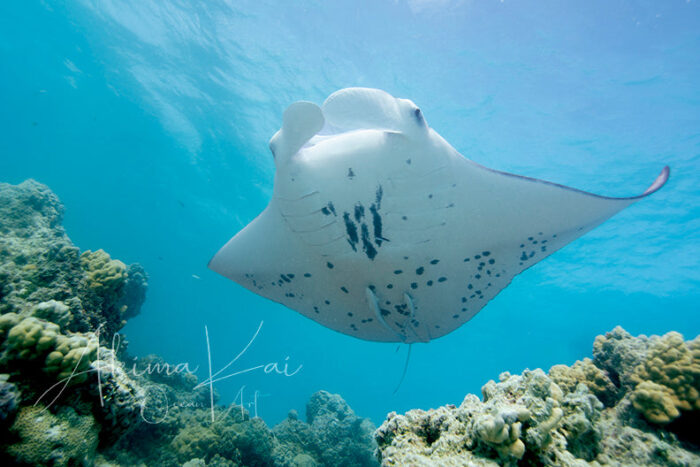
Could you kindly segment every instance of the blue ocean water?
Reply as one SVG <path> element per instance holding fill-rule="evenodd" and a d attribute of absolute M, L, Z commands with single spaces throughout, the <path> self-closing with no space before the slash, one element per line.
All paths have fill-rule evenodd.
<path fill-rule="evenodd" d="M 407 0 L 321 2 L 84 0 L 69 2 L 2 2 L 0 12 L 0 182 L 18 183 L 31 177 L 49 185 L 66 205 L 65 227 L 81 249 L 103 249 L 125 262 L 141 262 L 151 277 L 144 310 L 122 330 L 133 356 L 157 353 L 172 362 L 189 362 L 203 379 L 207 373 L 207 327 L 214 372 L 224 366 L 245 348 L 263 321 L 258 336 L 224 375 L 275 362 L 301 371 L 289 377 L 256 369 L 216 383 L 223 402 L 257 403 L 257 413 L 273 425 L 291 409 L 301 410 L 310 394 L 319 389 L 340 393 L 357 412 L 380 424 L 387 412 L 457 403 L 500 373 L 571 362 L 589 355 L 593 338 L 619 324 L 635 335 L 676 330 L 691 338 L 700 331 L 700 7 L 696 1 L 594 1 L 590 2 Z M 519 276 L 474 319 L 453 333 L 425 345 L 414 345 L 408 372 L 399 392 L 392 394 L 403 368 L 407 347 L 362 341 L 331 331 L 208 270 L 205 265 L 218 248 L 265 207 L 271 195 L 274 165 L 266 143 L 280 125 L 282 111 L 295 100 L 323 101 L 332 91 L 349 86 L 376 87 L 418 103 L 431 126 L 464 155 L 481 164 L 610 196 L 627 196 L 641 193 L 665 164 L 672 168 L 670 181 L 659 193 L 629 208 L 584 237 Z"/>

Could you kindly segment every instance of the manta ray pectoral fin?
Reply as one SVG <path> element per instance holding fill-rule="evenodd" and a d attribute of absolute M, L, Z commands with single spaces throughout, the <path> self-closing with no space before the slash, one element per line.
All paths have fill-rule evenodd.
<path fill-rule="evenodd" d="M 287 108 L 283 114 L 283 122 L 282 127 L 270 140 L 270 149 L 275 157 L 275 161 L 277 165 L 284 163 L 293 155 L 297 153 L 301 147 L 322 129 L 325 122 L 323 114 L 321 110 L 316 104 L 305 101 L 300 101 L 292 104 Z"/>
<path fill-rule="evenodd" d="M 655 181 L 647 188 L 643 194 L 638 197 L 645 197 L 659 190 L 666 183 L 668 179 L 670 174 L 670 170 L 669 166 L 665 166 L 662 171 L 657 177 Z"/>

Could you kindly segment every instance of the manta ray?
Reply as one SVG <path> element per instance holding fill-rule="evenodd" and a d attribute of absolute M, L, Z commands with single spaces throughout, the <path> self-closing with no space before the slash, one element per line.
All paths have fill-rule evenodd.
<path fill-rule="evenodd" d="M 281 304 L 329 328 L 363 340 L 406 343 L 427 342 L 450 333 L 472 318 L 520 273 L 592 229 L 626 207 L 660 189 L 668 179 L 670 169 L 666 166 L 650 187 L 639 196 L 620 198 L 600 196 L 554 183 L 486 168 L 464 157 L 428 125 L 421 110 L 411 100 L 396 98 L 379 89 L 347 88 L 331 94 L 321 107 L 306 101 L 293 103 L 283 112 L 282 127 L 269 142 L 276 169 L 272 198 L 263 212 L 222 247 L 209 263 L 210 268 L 257 294 Z"/>

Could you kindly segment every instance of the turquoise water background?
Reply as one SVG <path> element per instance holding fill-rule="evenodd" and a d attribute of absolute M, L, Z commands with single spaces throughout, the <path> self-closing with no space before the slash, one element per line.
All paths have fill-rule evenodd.
<path fill-rule="evenodd" d="M 292 409 L 301 411 L 310 394 L 320 388 L 340 393 L 358 413 L 380 423 L 387 412 L 457 403 L 501 372 L 569 363 L 590 355 L 593 338 L 619 324 L 635 335 L 679 331 L 689 338 L 700 333 L 700 7 L 697 1 L 462 1 L 440 0 L 240 1 L 46 0 L 0 3 L 0 182 L 18 183 L 31 177 L 49 185 L 66 205 L 65 225 L 71 239 L 82 249 L 104 249 L 117 259 L 143 264 L 151 278 L 144 310 L 123 329 L 132 355 L 159 354 L 172 362 L 190 362 L 201 378 L 207 371 L 206 325 L 209 333 L 213 369 L 221 368 L 241 351 L 264 320 L 258 338 L 230 369 L 237 371 L 274 361 L 304 367 L 292 378 L 253 370 L 216 384 L 224 403 L 241 396 L 251 405 L 258 390 L 257 413 L 272 425 Z M 328 330 L 207 270 L 206 264 L 219 247 L 267 206 L 275 168 L 266 143 L 280 125 L 282 111 L 295 100 L 323 101 L 332 91 L 349 86 L 377 87 L 419 104 L 429 124 L 465 156 L 484 165 L 611 196 L 639 195 L 666 164 L 672 168 L 668 186 L 524 273 L 466 325 L 446 337 L 413 348 L 408 373 L 398 393 L 394 394 L 408 348 L 362 341 Z"/>

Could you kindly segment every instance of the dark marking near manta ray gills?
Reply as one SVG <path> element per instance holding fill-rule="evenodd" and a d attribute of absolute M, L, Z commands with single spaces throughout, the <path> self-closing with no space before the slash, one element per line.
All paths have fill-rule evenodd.
<path fill-rule="evenodd" d="M 360 203 L 359 203 L 355 205 L 354 211 L 354 215 L 355 221 L 359 223 L 362 220 L 364 216 L 364 206 Z"/>
<path fill-rule="evenodd" d="M 357 251 L 356 245 L 357 245 L 359 240 L 358 236 L 357 227 L 354 222 L 350 219 L 349 213 L 345 212 L 343 215 L 343 217 L 346 229 L 347 238 L 348 242 L 354 251 Z"/>
<path fill-rule="evenodd" d="M 330 202 L 320 210 L 322 213 L 327 216 L 333 214 L 331 215 L 337 216 L 334 206 L 332 202 Z"/>
<path fill-rule="evenodd" d="M 375 202 L 370 205 L 369 210 L 372 216 L 372 221 L 373 235 L 370 235 L 369 227 L 366 221 L 366 213 L 364 205 L 360 202 L 355 205 L 351 216 L 350 212 L 344 212 L 343 216 L 346 232 L 347 240 L 354 252 L 357 251 L 357 244 L 361 242 L 363 251 L 370 260 L 374 259 L 378 253 L 377 249 L 384 243 L 390 240 L 382 236 L 382 219 L 380 213 L 383 190 L 381 184 L 377 189 L 375 196 Z M 359 236 L 358 233 L 358 223 L 359 225 Z"/>
<path fill-rule="evenodd" d="M 361 238 L 363 246 L 363 250 L 369 259 L 372 261 L 377 254 L 377 250 L 371 242 L 369 237 L 369 233 L 367 225 L 363 223 L 361 227 Z"/>
<path fill-rule="evenodd" d="M 352 168 L 348 168 L 347 178 L 353 179 L 355 177 L 355 173 L 353 172 Z"/>
<path fill-rule="evenodd" d="M 373 203 L 370 207 L 370 211 L 372 215 L 373 223 L 374 237 L 377 246 L 381 246 L 382 241 L 389 241 L 382 237 L 382 222 L 381 217 L 379 214 L 378 209 Z"/>

